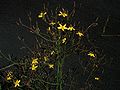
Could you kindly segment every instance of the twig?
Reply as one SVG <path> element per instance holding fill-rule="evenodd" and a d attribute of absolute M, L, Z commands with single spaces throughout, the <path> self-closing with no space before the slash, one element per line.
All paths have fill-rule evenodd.
<path fill-rule="evenodd" d="M 97 23 L 94 23 L 90 24 L 84 32 L 84 33 L 88 33 L 87 32 L 89 29 L 90 28 L 93 26 L 95 26 L 99 24 Z"/>
<path fill-rule="evenodd" d="M 105 33 L 106 27 L 109 21 L 110 16 L 108 16 L 108 17 L 103 28 L 103 33 Z"/>
<path fill-rule="evenodd" d="M 4 70 L 11 67 L 15 65 L 18 65 L 18 63 L 14 63 L 12 64 L 7 66 L 0 69 L 0 71 Z"/>
<path fill-rule="evenodd" d="M 107 37 L 120 37 L 120 35 L 102 35 L 100 36 Z"/>
<path fill-rule="evenodd" d="M 28 29 L 33 33 L 34 33 L 39 36 L 43 39 L 50 42 L 54 42 L 56 41 L 50 40 L 46 38 L 40 34 L 35 32 L 35 30 L 22 23 L 21 19 L 19 19 L 19 23 L 22 24 L 20 25 Z"/>
<path fill-rule="evenodd" d="M 53 83 L 42 80 L 38 79 L 34 79 L 32 80 L 37 80 L 43 82 L 47 84 L 54 85 L 58 85 L 55 83 Z"/>
<path fill-rule="evenodd" d="M 9 61 L 13 63 L 15 62 L 13 61 L 7 57 L 0 51 L 0 53 L 2 56 L 3 57 Z"/>
<path fill-rule="evenodd" d="M 22 41 L 25 47 L 33 54 L 34 54 L 34 53 L 27 45 L 24 41 L 25 40 L 22 40 L 18 35 L 18 39 Z"/>

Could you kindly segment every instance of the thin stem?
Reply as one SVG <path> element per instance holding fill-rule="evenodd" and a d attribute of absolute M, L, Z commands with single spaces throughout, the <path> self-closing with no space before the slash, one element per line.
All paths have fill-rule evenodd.
<path fill-rule="evenodd" d="M 15 65 L 18 65 L 18 63 L 14 63 L 12 64 L 7 66 L 0 69 L 0 71 L 4 70 L 11 67 Z"/>
<path fill-rule="evenodd" d="M 120 37 L 120 35 L 102 35 L 100 36 L 107 37 Z"/>
<path fill-rule="evenodd" d="M 28 29 L 33 33 L 34 33 L 39 36 L 43 39 L 50 42 L 55 42 L 55 41 L 48 39 L 43 36 L 39 33 L 35 32 L 36 31 L 32 28 L 27 26 L 28 25 L 23 24 L 21 20 L 19 18 L 19 22 L 21 25 L 22 26 Z"/>
<path fill-rule="evenodd" d="M 31 79 L 33 80 L 37 81 L 36 80 L 43 82 L 47 84 L 56 86 L 58 84 L 50 82 L 49 82 L 39 79 Z"/>
<path fill-rule="evenodd" d="M 11 58 L 6 57 L 0 50 L 0 53 L 2 56 L 4 58 L 13 63 L 15 62 L 10 59 Z"/>
<path fill-rule="evenodd" d="M 103 28 L 103 33 L 105 33 L 106 27 L 109 21 L 110 16 L 108 16 L 108 17 Z"/>
<path fill-rule="evenodd" d="M 23 40 L 18 36 L 18 38 L 21 42 L 22 41 L 22 42 L 27 49 L 33 54 L 35 53 L 27 46 L 27 44 L 23 41 L 25 40 Z"/>
<path fill-rule="evenodd" d="M 90 28 L 94 26 L 98 25 L 98 23 L 94 23 L 90 24 L 84 32 L 85 33 L 87 33 L 89 29 Z"/>

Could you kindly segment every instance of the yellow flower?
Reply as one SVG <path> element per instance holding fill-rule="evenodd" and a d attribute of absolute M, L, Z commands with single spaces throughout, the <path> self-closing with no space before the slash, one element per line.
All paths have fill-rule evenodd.
<path fill-rule="evenodd" d="M 10 73 L 9 71 L 6 77 L 7 80 L 11 80 L 13 76 L 12 73 L 14 73 L 10 71 Z"/>
<path fill-rule="evenodd" d="M 95 65 L 96 68 L 98 68 L 98 65 Z"/>
<path fill-rule="evenodd" d="M 52 51 L 51 54 L 52 55 L 56 52 Z"/>
<path fill-rule="evenodd" d="M 90 53 L 89 51 L 88 56 L 95 57 L 95 54 L 91 52 Z"/>
<path fill-rule="evenodd" d="M 38 64 L 38 58 L 34 58 L 36 59 L 32 59 L 32 64 Z"/>
<path fill-rule="evenodd" d="M 63 27 L 60 23 L 59 26 L 60 27 L 56 27 L 60 30 L 60 28 L 63 32 L 66 28 L 67 30 L 66 24 L 63 25 Z"/>
<path fill-rule="evenodd" d="M 46 12 L 41 12 L 38 16 L 38 18 L 41 18 L 46 17 L 44 16 L 48 13 Z"/>
<path fill-rule="evenodd" d="M 70 26 L 66 29 L 72 31 L 76 29 L 72 26 Z"/>
<path fill-rule="evenodd" d="M 48 61 L 48 57 L 46 56 L 44 56 L 44 60 L 47 61 Z"/>
<path fill-rule="evenodd" d="M 95 77 L 95 80 L 100 80 L 100 78 L 99 77 Z"/>
<path fill-rule="evenodd" d="M 83 33 L 79 32 L 75 33 L 80 36 L 78 37 L 84 36 Z"/>
<path fill-rule="evenodd" d="M 67 11 L 62 10 L 64 11 L 59 11 L 59 12 L 58 16 L 67 17 L 69 15 L 65 12 Z"/>
<path fill-rule="evenodd" d="M 32 70 L 35 71 L 36 70 L 38 66 L 33 64 L 32 66 Z"/>
<path fill-rule="evenodd" d="M 17 80 L 14 82 L 15 86 L 13 87 L 21 86 L 19 85 L 20 81 L 21 80 Z"/>
<path fill-rule="evenodd" d="M 53 25 L 52 26 L 56 24 L 56 23 L 52 21 L 53 22 L 49 23 L 49 25 Z"/>
<path fill-rule="evenodd" d="M 67 38 L 63 38 L 62 41 L 62 43 L 65 43 L 66 39 Z"/>
<path fill-rule="evenodd" d="M 49 64 L 49 68 L 54 68 L 54 64 Z"/>
<path fill-rule="evenodd" d="M 12 79 L 9 75 L 7 78 L 7 80 L 11 80 Z"/>
<path fill-rule="evenodd" d="M 47 30 L 50 31 L 51 31 L 51 28 L 49 26 Z"/>

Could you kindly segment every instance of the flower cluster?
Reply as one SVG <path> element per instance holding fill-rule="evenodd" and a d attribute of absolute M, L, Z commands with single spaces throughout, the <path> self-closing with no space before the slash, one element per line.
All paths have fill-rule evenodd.
<path fill-rule="evenodd" d="M 73 31 L 76 29 L 71 25 L 68 27 L 67 28 L 67 24 L 62 24 L 59 22 L 58 21 L 59 26 L 56 28 L 59 30 L 66 31 L 64 30 Z M 63 9 L 61 12 L 60 10 L 58 16 L 67 17 L 68 16 L 68 12 Z M 38 18 L 41 18 L 46 17 L 44 16 L 48 13 L 46 12 L 41 12 L 39 16 L 38 14 Z M 80 37 L 84 36 L 85 35 L 81 32 L 79 31 L 75 34 L 78 35 Z M 49 24 L 49 25 L 54 26 L 56 23 L 52 20 Z M 48 27 L 48 31 L 52 30 L 50 29 L 52 28 Z"/>
<path fill-rule="evenodd" d="M 67 12 L 63 9 L 63 11 L 59 11 L 59 12 L 58 16 L 67 17 L 68 16 Z"/>
<path fill-rule="evenodd" d="M 38 58 L 33 59 L 35 58 L 32 59 L 32 62 L 31 66 L 32 64 L 31 68 L 34 72 L 38 67 Z"/>
<path fill-rule="evenodd" d="M 11 71 L 9 71 L 6 76 L 6 80 L 9 81 L 13 80 L 14 86 L 15 88 L 19 86 L 20 86 L 20 81 L 22 81 L 17 79 L 15 80 L 14 81 L 13 72 Z"/>

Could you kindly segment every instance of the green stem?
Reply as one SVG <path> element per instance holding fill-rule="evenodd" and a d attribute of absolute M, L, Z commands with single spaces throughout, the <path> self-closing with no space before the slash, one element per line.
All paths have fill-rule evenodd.
<path fill-rule="evenodd" d="M 58 62 L 57 73 L 57 85 L 56 90 L 59 90 L 59 60 Z"/>
<path fill-rule="evenodd" d="M 62 82 L 63 84 L 62 79 L 62 66 L 63 62 L 62 64 L 63 60 L 58 60 L 58 64 L 57 75 L 57 89 L 55 90 L 62 90 Z"/>
<path fill-rule="evenodd" d="M 57 63 L 57 85 L 56 90 L 62 90 L 62 83 L 63 85 L 62 78 L 62 67 L 64 59 L 61 55 L 60 58 L 58 53 L 58 56 L 59 57 Z M 56 47 L 58 51 L 59 54 L 60 53 L 62 52 L 61 41 L 61 34 L 62 33 L 58 32 L 59 36 L 58 38 L 59 38 L 56 44 L 57 47 Z"/>

